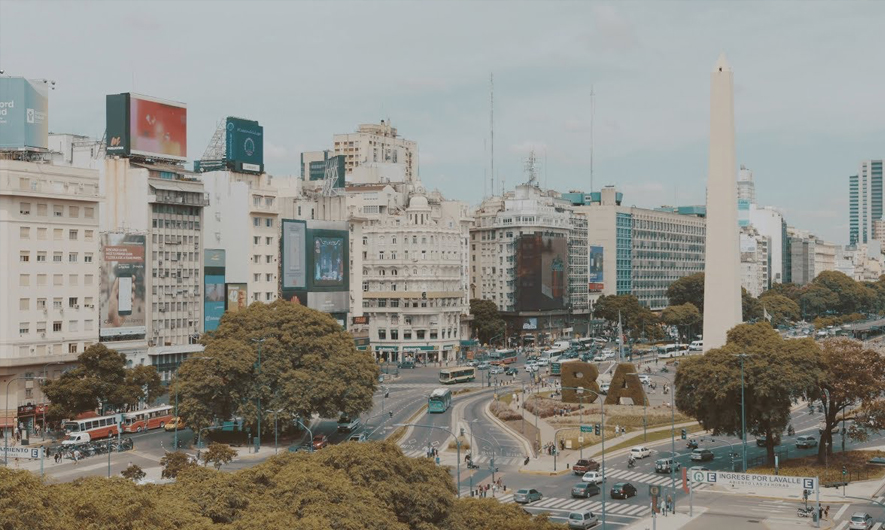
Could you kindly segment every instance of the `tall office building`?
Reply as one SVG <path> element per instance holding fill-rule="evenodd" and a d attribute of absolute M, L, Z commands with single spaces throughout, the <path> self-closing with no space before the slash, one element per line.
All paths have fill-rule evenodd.
<path fill-rule="evenodd" d="M 866 160 L 861 163 L 857 174 L 849 177 L 849 244 L 867 243 L 873 239 L 873 222 L 883 218 L 883 160 Z"/>
<path fill-rule="evenodd" d="M 346 173 L 350 174 L 358 167 L 366 165 L 394 165 L 403 167 L 405 180 L 409 181 L 416 180 L 418 176 L 418 148 L 416 142 L 402 138 L 398 135 L 397 130 L 389 121 L 381 120 L 380 124 L 361 124 L 355 133 L 334 134 L 333 139 L 333 147 L 334 155 L 344 155 Z M 316 153 L 305 153 L 304 161 L 323 159 L 317 157 Z"/>

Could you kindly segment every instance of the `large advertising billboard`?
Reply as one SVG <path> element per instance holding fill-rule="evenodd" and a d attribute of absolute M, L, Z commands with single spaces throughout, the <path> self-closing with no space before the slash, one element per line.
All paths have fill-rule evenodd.
<path fill-rule="evenodd" d="M 604 288 L 604 276 L 603 272 L 604 262 L 604 247 L 598 246 L 589 246 L 588 267 L 589 271 L 588 278 L 588 287 L 590 292 L 601 292 Z"/>
<path fill-rule="evenodd" d="M 153 158 L 184 161 L 187 157 L 187 109 L 185 104 L 134 94 L 125 93 L 106 96 L 106 118 L 107 152 L 113 155 L 138 155 Z"/>
<path fill-rule="evenodd" d="M 327 237 L 323 236 L 313 237 L 312 254 L 313 270 L 312 285 L 317 286 L 343 286 L 345 282 L 345 271 L 344 254 L 347 240 L 346 236 Z"/>
<path fill-rule="evenodd" d="M 226 283 L 226 311 L 235 312 L 246 309 L 249 304 L 248 299 L 247 284 L 243 283 Z"/>
<path fill-rule="evenodd" d="M 110 337 L 132 335 L 144 335 L 146 330 L 145 241 L 145 236 L 141 234 L 107 233 L 102 236 L 102 251 L 100 297 L 100 337 Z"/>
<path fill-rule="evenodd" d="M 282 223 L 281 251 L 282 261 L 282 289 L 305 289 L 307 285 L 306 258 L 304 250 L 306 246 L 306 221 L 285 219 Z"/>
<path fill-rule="evenodd" d="M 228 117 L 226 121 L 226 134 L 225 145 L 227 161 L 233 163 L 235 170 L 259 173 L 263 171 L 263 127 L 256 121 L 232 117 Z"/>
<path fill-rule="evenodd" d="M 225 249 L 205 249 L 204 254 L 204 331 L 213 331 L 217 329 L 225 309 L 226 292 L 225 287 Z"/>
<path fill-rule="evenodd" d="M 48 149 L 48 87 L 47 82 L 40 80 L 30 80 L 19 77 L 1 77 L 0 82 L 0 149 Z"/>
<path fill-rule="evenodd" d="M 537 234 L 521 235 L 517 241 L 516 272 L 516 311 L 530 311 L 564 309 L 567 303 L 568 267 L 568 246 L 566 237 L 553 237 Z"/>
<path fill-rule="evenodd" d="M 306 305 L 310 308 L 331 313 L 346 313 L 349 308 L 349 232 L 345 222 L 283 220 L 281 241 L 282 267 L 281 281 L 283 298 Z"/>
<path fill-rule="evenodd" d="M 344 188 L 346 185 L 345 181 L 346 167 L 346 159 L 345 155 L 337 155 L 321 161 L 313 161 L 309 163 L 308 170 L 308 179 L 312 181 L 326 180 L 328 173 L 336 173 L 332 170 L 337 170 L 337 178 L 333 186 L 336 188 Z"/>

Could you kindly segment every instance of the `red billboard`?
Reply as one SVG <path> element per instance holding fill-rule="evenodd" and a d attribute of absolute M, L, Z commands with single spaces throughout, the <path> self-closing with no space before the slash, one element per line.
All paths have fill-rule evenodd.
<path fill-rule="evenodd" d="M 143 156 L 185 161 L 187 157 L 187 109 L 185 104 L 162 100 L 134 94 L 129 94 L 129 131 L 130 153 Z"/>

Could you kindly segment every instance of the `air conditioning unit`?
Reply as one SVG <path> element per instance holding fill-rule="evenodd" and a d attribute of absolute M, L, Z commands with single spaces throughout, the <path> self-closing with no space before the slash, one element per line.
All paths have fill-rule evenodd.
<path fill-rule="evenodd" d="M 79 309 L 80 307 L 80 306 L 75 304 L 74 309 Z"/>

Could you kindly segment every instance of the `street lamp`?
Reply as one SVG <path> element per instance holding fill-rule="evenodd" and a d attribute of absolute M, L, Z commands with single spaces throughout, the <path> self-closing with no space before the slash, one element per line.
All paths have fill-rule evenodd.
<path fill-rule="evenodd" d="M 671 419 L 671 449 L 674 461 L 677 456 L 675 449 L 675 395 L 674 391 L 670 391 Z M 673 494 L 673 502 L 671 508 L 675 514 L 676 493 L 675 480 L 675 465 L 670 464 L 671 486 Z M 669 379 L 662 375 L 658 374 L 645 374 L 651 377 L 658 377 L 662 378 L 669 383 Z M 641 374 L 635 373 L 629 373 L 625 375 L 633 375 L 638 376 Z"/>
<path fill-rule="evenodd" d="M 471 428 L 470 433 L 472 437 L 477 438 L 490 445 L 489 446 L 492 454 L 490 464 L 490 469 L 492 473 L 492 482 L 495 483 L 495 477 L 496 469 L 494 465 L 494 457 L 495 451 L 494 451 L 492 442 L 487 439 L 478 436 L 473 433 Z M 472 474 L 470 478 L 471 482 L 471 491 L 472 489 Z M 498 443 L 499 448 L 501 443 Z M 459 487 L 460 490 L 460 484 Z"/>
<path fill-rule="evenodd" d="M 6 391 L 5 401 L 4 401 L 7 412 L 7 420 L 8 418 L 8 401 L 9 387 L 12 382 L 19 380 L 33 380 L 33 377 L 18 377 L 11 379 L 7 382 Z M 4 466 L 8 467 L 8 442 L 9 436 L 8 434 L 4 436 Z M 13 429 L 17 428 L 13 419 Z"/>
<path fill-rule="evenodd" d="M 744 366 L 744 361 L 749 355 L 744 353 L 733 355 L 740 359 L 741 379 L 741 411 L 742 433 L 742 470 L 745 474 L 747 470 L 747 456 L 746 433 L 745 404 Z"/>
<path fill-rule="evenodd" d="M 312 430 L 301 422 L 300 418 L 295 417 L 293 421 L 298 425 L 308 431 L 309 437 L 309 442 L 310 452 L 313 452 L 313 437 Z"/>
<path fill-rule="evenodd" d="M 259 390 L 257 398 L 258 412 L 257 434 L 256 453 L 260 450 L 261 444 L 261 396 L 260 381 L 259 383 Z M 262 338 L 255 338 L 251 341 L 258 343 L 258 373 L 259 379 L 261 374 L 261 353 L 262 343 L 266 340 L 263 336 Z"/>
<path fill-rule="evenodd" d="M 457 495 L 460 499 L 461 493 L 460 464 L 460 448 L 461 446 L 459 438 L 450 430 L 446 428 L 438 426 L 407 423 L 401 424 L 394 424 L 394 427 L 417 427 L 441 430 L 449 434 L 454 438 L 456 443 L 457 459 L 456 464 L 457 486 L 458 491 Z"/>

